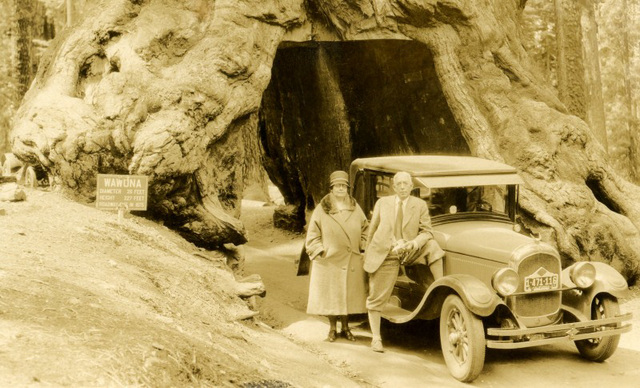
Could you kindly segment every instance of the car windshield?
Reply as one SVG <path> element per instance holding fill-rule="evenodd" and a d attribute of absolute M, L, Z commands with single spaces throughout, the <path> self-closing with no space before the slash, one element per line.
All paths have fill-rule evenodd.
<path fill-rule="evenodd" d="M 507 187 L 504 185 L 491 185 L 489 186 L 475 186 L 463 187 L 435 188 L 431 189 L 423 187 L 419 187 L 419 196 L 428 203 L 431 216 L 447 214 L 453 214 L 465 212 L 489 212 L 507 214 L 506 202 L 507 200 Z"/>
<path fill-rule="evenodd" d="M 509 210 L 507 205 L 508 195 L 508 185 L 487 185 L 456 187 L 448 187 L 428 188 L 419 181 L 414 179 L 414 188 L 411 195 L 419 197 L 427 202 L 431 216 L 435 216 L 462 213 L 469 213 L 488 212 L 507 215 Z M 383 175 L 376 176 L 376 198 L 393 194 L 393 182 L 391 176 Z"/>

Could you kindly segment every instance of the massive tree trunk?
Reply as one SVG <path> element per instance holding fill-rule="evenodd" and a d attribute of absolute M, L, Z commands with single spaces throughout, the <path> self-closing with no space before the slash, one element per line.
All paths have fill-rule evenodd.
<path fill-rule="evenodd" d="M 150 210 L 197 244 L 210 247 L 245 242 L 244 230 L 235 217 L 242 189 L 242 130 L 254 125 L 265 149 L 265 166 L 288 200 L 306 207 L 326 192 L 328 171 L 346 167 L 352 158 L 383 153 L 438 152 L 467 153 L 516 165 L 526 183 L 521 195 L 525 226 L 558 246 L 565 260 L 601 260 L 611 263 L 632 280 L 638 275 L 640 189 L 619 178 L 607 162 L 605 152 L 585 122 L 572 115 L 548 87 L 531 72 L 528 58 L 519 40 L 517 18 L 524 1 L 371 1 L 353 0 L 193 1 L 186 3 L 168 0 L 120 1 L 105 6 L 62 39 L 39 70 L 37 81 L 21 107 L 14 134 L 14 150 L 22 159 L 43 162 L 55 175 L 60 186 L 91 200 L 95 194 L 96 172 L 149 174 L 151 185 Z"/>
<path fill-rule="evenodd" d="M 25 160 L 44 164 L 62 188 L 86 200 L 94 200 L 97 173 L 131 173 L 148 175 L 151 181 L 149 200 L 150 212 L 200 246 L 215 248 L 227 243 L 239 244 L 246 241 L 244 228 L 236 217 L 242 189 L 244 167 L 243 128 L 256 123 L 253 118 L 270 77 L 271 62 L 286 28 L 304 15 L 298 2 L 257 3 L 229 1 L 121 1 L 97 5 L 76 28 L 60 39 L 41 63 L 36 81 L 19 112 L 14 131 L 13 150 Z"/>

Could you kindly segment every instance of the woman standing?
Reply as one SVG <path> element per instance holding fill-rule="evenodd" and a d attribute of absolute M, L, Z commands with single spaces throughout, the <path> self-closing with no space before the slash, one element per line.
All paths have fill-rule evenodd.
<path fill-rule="evenodd" d="M 335 171 L 330 176 L 331 192 L 324 197 L 316 207 L 309 222 L 305 246 L 312 264 L 311 268 L 307 314 L 328 316 L 330 326 L 328 341 L 333 342 L 337 336 L 336 324 L 339 318 L 341 322 L 342 336 L 351 341 L 356 341 L 349 328 L 349 314 L 359 314 L 367 312 L 365 303 L 367 295 L 366 277 L 363 267 L 363 256 L 361 252 L 365 249 L 368 222 L 362 210 L 353 197 L 348 194 L 348 174 L 343 171 Z"/>

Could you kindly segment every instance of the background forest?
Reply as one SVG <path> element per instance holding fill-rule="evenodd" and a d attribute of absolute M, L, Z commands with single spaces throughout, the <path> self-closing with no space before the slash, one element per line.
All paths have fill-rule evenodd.
<path fill-rule="evenodd" d="M 597 0 L 528 0 L 522 15 L 522 31 L 526 48 L 539 71 L 539 75 L 554 86 L 569 112 L 586 121 L 609 153 L 611 162 L 621 174 L 636 183 L 640 183 L 640 141 L 638 111 L 638 98 L 640 94 L 640 0 L 601 1 Z M 10 151 L 9 136 L 13 116 L 36 73 L 39 59 L 53 38 L 82 18 L 83 10 L 92 1 L 82 0 L 12 0 L 0 3 L 0 127 L 0 155 Z"/>

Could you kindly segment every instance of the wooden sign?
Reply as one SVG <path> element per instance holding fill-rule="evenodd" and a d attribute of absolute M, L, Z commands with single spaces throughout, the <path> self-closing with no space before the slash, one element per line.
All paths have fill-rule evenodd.
<path fill-rule="evenodd" d="M 148 182 L 148 177 L 141 175 L 119 175 L 97 174 L 96 208 L 111 210 L 124 210 L 128 211 L 135 210 L 147 210 Z"/>

